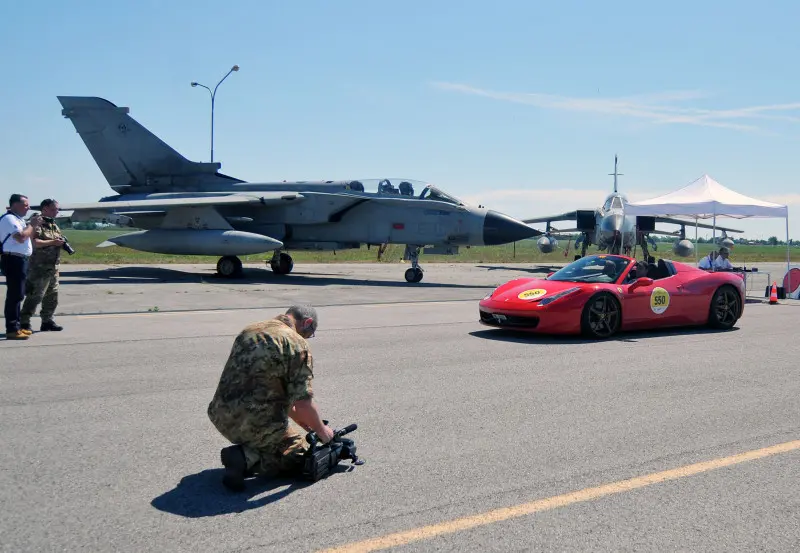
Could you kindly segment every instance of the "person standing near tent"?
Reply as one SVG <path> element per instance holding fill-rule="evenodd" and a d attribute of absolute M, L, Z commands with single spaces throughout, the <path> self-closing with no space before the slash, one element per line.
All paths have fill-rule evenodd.
<path fill-rule="evenodd" d="M 719 256 L 715 260 L 713 266 L 715 270 L 729 270 L 733 269 L 732 263 L 728 260 L 730 251 L 728 248 L 723 246 L 719 250 Z"/>

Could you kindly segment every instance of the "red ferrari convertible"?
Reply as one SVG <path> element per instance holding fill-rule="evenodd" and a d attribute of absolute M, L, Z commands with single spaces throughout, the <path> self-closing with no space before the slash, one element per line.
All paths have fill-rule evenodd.
<path fill-rule="evenodd" d="M 546 334 L 582 334 L 594 338 L 608 338 L 620 331 L 682 326 L 707 325 L 725 330 L 732 327 L 742 315 L 745 302 L 745 283 L 739 274 L 728 272 L 710 272 L 682 263 L 661 259 L 651 265 L 622 255 L 590 255 L 579 259 L 544 278 L 523 278 L 512 280 L 500 286 L 479 302 L 480 323 L 491 327 Z"/>

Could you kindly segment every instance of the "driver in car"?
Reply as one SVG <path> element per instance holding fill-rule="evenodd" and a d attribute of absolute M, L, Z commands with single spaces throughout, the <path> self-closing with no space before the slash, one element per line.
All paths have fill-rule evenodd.
<path fill-rule="evenodd" d="M 647 274 L 648 267 L 646 263 L 642 261 L 637 261 L 628 274 L 627 281 L 631 283 L 638 279 L 646 276 Z"/>

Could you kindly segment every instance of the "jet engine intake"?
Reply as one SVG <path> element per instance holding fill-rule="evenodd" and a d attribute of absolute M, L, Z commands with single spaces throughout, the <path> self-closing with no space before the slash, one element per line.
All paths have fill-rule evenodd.
<path fill-rule="evenodd" d="M 676 241 L 673 245 L 673 251 L 677 256 L 684 257 L 691 257 L 694 253 L 694 246 L 690 240 L 686 239 Z"/>
<path fill-rule="evenodd" d="M 558 245 L 558 241 L 553 237 L 547 236 L 543 236 L 538 239 L 537 244 L 538 249 L 542 253 L 551 253 L 556 249 Z"/>

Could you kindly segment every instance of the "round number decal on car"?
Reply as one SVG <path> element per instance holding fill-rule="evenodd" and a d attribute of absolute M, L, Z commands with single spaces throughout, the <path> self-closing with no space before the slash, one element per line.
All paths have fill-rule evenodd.
<path fill-rule="evenodd" d="M 663 288 L 657 287 L 652 290 L 650 301 L 650 306 L 653 312 L 657 314 L 663 314 L 667 309 L 670 302 L 670 297 L 668 292 Z"/>
<path fill-rule="evenodd" d="M 532 289 L 521 292 L 517 297 L 522 300 L 531 300 L 540 298 L 546 294 L 546 290 L 542 289 Z"/>

